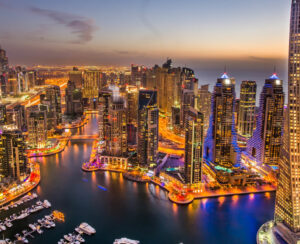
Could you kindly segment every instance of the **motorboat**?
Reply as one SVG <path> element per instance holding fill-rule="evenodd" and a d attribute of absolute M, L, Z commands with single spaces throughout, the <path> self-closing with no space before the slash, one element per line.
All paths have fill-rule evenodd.
<path fill-rule="evenodd" d="M 88 224 L 84 222 L 79 225 L 79 229 L 85 233 L 86 234 L 91 235 L 96 233 L 96 230 Z"/>
<path fill-rule="evenodd" d="M 139 244 L 140 242 L 140 241 L 128 239 L 129 238 L 122 237 L 124 238 L 118 239 L 116 239 L 113 244 Z"/>

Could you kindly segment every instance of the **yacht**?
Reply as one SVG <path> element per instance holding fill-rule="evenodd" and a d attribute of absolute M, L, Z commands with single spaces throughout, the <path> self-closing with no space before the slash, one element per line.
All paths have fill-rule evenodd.
<path fill-rule="evenodd" d="M 83 234 L 83 231 L 80 230 L 79 227 L 76 227 L 75 230 L 77 233 L 82 234 Z"/>
<path fill-rule="evenodd" d="M 22 243 L 29 243 L 29 241 L 24 237 L 23 237 L 20 239 L 24 242 Z"/>
<path fill-rule="evenodd" d="M 64 237 L 67 241 L 72 242 L 73 240 L 72 235 L 71 237 L 69 233 L 68 235 L 64 235 Z"/>
<path fill-rule="evenodd" d="M 79 229 L 83 231 L 84 233 L 89 235 L 97 233 L 96 232 L 96 230 L 88 224 L 84 222 L 80 224 Z"/>
<path fill-rule="evenodd" d="M 127 238 L 123 238 L 119 239 L 116 239 L 113 244 L 139 244 L 140 242 L 136 240 L 131 240 Z"/>
<path fill-rule="evenodd" d="M 76 238 L 76 240 L 80 242 L 80 243 L 84 243 L 86 241 L 80 236 L 82 235 L 77 235 Z"/>
<path fill-rule="evenodd" d="M 15 219 L 20 219 L 18 220 L 23 219 L 25 218 L 29 215 L 27 211 L 24 212 Z"/>
<path fill-rule="evenodd" d="M 43 205 L 45 208 L 50 208 L 51 207 L 51 203 L 47 200 L 44 200 Z"/>
<path fill-rule="evenodd" d="M 36 229 L 36 228 L 33 224 L 29 224 L 29 226 L 34 232 Z"/>

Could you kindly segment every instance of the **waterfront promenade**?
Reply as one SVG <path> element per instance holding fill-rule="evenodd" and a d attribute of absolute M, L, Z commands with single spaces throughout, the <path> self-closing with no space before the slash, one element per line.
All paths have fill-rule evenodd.
<path fill-rule="evenodd" d="M 144 183 L 149 182 L 153 184 L 157 185 L 168 192 L 169 200 L 175 203 L 183 205 L 192 203 L 194 199 L 201 199 L 210 198 L 225 197 L 242 195 L 251 194 L 256 194 L 261 193 L 272 192 L 276 190 L 275 186 L 270 185 L 241 187 L 235 187 L 221 188 L 217 190 L 212 190 L 207 187 L 206 188 L 204 183 L 199 189 L 189 189 L 181 182 L 177 179 L 171 176 L 164 173 L 160 174 L 164 177 L 158 177 L 154 176 L 150 177 L 147 174 L 147 172 L 141 171 L 138 169 L 120 168 L 116 165 L 112 165 L 106 164 L 100 162 L 97 156 L 98 145 L 98 141 L 96 139 L 93 143 L 89 161 L 82 164 L 81 169 L 86 172 L 103 171 L 108 171 L 115 172 L 123 174 L 123 177 L 128 180 L 133 181 L 140 183 Z"/>
<path fill-rule="evenodd" d="M 0 194 L 0 207 L 24 195 L 34 189 L 39 184 L 41 179 L 40 174 L 40 167 L 38 163 L 34 162 L 30 162 L 31 173 L 30 174 L 26 180 L 22 183 L 18 185 L 13 186 L 9 189 L 6 190 Z"/>

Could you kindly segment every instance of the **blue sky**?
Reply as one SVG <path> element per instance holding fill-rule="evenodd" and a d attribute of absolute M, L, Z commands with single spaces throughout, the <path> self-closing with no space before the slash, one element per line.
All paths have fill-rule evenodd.
<path fill-rule="evenodd" d="M 187 64 L 203 75 L 203 82 L 210 79 L 227 65 L 230 72 L 239 79 L 262 79 L 273 70 L 273 66 L 277 65 L 284 78 L 286 74 L 286 62 L 288 46 L 288 33 L 290 5 L 290 1 L 284 0 L 188 0 L 182 1 L 174 0 L 52 0 L 0 0 L 0 44 L 7 50 L 11 64 L 88 64 L 115 64 L 124 65 L 134 63 L 150 65 L 161 63 L 165 58 L 172 57 L 177 65 Z"/>

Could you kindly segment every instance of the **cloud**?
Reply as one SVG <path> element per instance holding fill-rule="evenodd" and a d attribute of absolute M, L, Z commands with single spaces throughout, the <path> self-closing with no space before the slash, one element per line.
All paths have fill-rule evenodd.
<path fill-rule="evenodd" d="M 63 25 L 71 30 L 71 33 L 75 34 L 78 38 L 75 40 L 71 42 L 73 43 L 80 44 L 88 42 L 92 40 L 93 38 L 93 34 L 97 29 L 97 28 L 94 24 L 93 20 L 84 17 L 62 12 L 51 10 L 43 9 L 35 7 L 31 7 L 30 10 L 33 12 L 42 16 L 45 16 L 53 20 L 57 23 Z"/>

